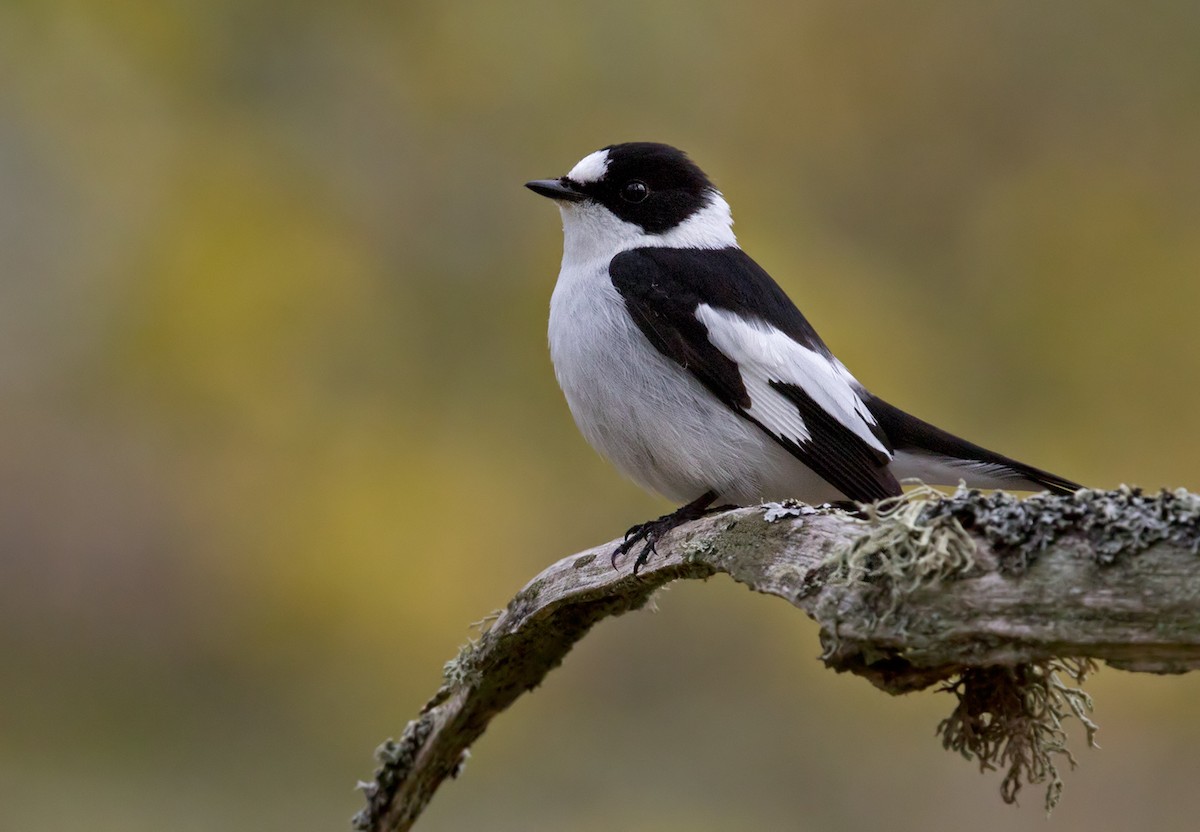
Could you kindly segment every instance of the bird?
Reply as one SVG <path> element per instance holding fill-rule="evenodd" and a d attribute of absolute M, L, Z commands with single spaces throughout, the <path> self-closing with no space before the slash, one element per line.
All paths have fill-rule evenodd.
<path fill-rule="evenodd" d="M 557 203 L 563 222 L 563 256 L 550 302 L 548 337 L 554 372 L 578 429 L 596 450 L 639 486 L 681 505 L 677 510 L 631 528 L 611 555 L 613 565 L 640 545 L 633 567 L 635 576 L 667 532 L 718 507 L 795 499 L 811 504 L 866 504 L 902 494 L 901 480 L 915 478 L 932 485 L 1070 493 L 1081 487 L 1070 480 L 981 447 L 916 418 L 870 393 L 838 360 L 782 288 L 736 242 L 730 205 L 705 173 L 681 150 L 659 142 L 612 144 L 586 155 L 562 177 L 526 182 L 526 188 Z"/>

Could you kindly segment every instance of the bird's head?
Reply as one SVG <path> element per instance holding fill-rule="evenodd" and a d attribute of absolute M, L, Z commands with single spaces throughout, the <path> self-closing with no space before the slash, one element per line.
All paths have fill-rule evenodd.
<path fill-rule="evenodd" d="M 608 257 L 621 250 L 642 246 L 717 248 L 736 245 L 729 208 L 706 174 L 681 151 L 665 144 L 642 142 L 611 145 L 585 156 L 565 175 L 556 179 L 527 182 L 528 189 L 554 200 L 562 211 L 566 248 Z"/>

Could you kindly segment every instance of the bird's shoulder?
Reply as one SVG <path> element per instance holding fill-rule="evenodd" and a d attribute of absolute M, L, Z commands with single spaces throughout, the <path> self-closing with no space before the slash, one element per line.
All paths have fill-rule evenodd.
<path fill-rule="evenodd" d="M 864 390 L 830 352 L 786 294 L 760 266 L 737 247 L 717 249 L 640 248 L 621 253 L 610 262 L 610 276 L 631 315 L 653 346 L 689 371 L 725 403 L 760 428 L 851 499 L 876 499 L 900 491 L 887 466 L 891 456 L 888 440 L 863 401 Z"/>
<path fill-rule="evenodd" d="M 691 248 L 641 247 L 620 252 L 609 262 L 609 275 L 615 288 L 627 302 L 652 305 L 660 314 L 694 316 L 701 305 L 733 313 L 743 318 L 763 323 L 785 334 L 798 344 L 826 356 L 831 353 L 811 325 L 784 291 L 765 269 L 737 246 L 709 249 Z"/>

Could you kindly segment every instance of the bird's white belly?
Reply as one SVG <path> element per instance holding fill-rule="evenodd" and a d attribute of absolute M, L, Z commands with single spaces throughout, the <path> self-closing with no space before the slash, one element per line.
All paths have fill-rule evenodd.
<path fill-rule="evenodd" d="M 655 349 L 637 327 L 608 276 L 606 262 L 589 268 L 563 269 L 551 300 L 549 342 L 556 375 L 577 425 L 591 445 L 640 485 L 678 502 L 689 502 L 710 489 L 717 492 L 721 501 L 740 504 L 795 497 L 811 502 L 839 499 L 842 495 L 770 438 L 761 429 L 723 405 L 687 371 Z"/>

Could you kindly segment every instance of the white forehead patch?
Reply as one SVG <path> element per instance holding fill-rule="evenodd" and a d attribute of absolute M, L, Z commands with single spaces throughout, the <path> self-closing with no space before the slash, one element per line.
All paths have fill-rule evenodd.
<path fill-rule="evenodd" d="M 609 151 L 605 149 L 591 153 L 576 164 L 567 175 L 569 179 L 577 183 L 584 184 L 596 182 L 603 178 L 609 164 Z"/>

